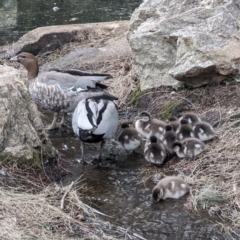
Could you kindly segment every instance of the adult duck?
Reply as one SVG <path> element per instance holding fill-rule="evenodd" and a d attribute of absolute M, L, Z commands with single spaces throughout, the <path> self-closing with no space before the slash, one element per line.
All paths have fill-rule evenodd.
<path fill-rule="evenodd" d="M 84 99 L 89 98 L 97 96 L 104 96 L 105 99 L 116 100 L 117 98 L 103 91 L 108 87 L 100 82 L 107 79 L 112 78 L 112 76 L 108 74 L 99 74 L 82 72 L 77 70 L 62 70 L 54 69 L 44 72 L 39 73 L 39 67 L 37 59 L 31 53 L 23 52 L 16 56 L 10 59 L 10 60 L 19 62 L 27 69 L 28 87 L 30 94 L 37 104 L 39 106 L 44 109 L 54 112 L 54 117 L 51 125 L 46 129 L 51 130 L 60 126 L 57 123 L 57 117 L 59 113 L 63 112 L 63 117 L 60 125 L 64 124 L 65 117 L 67 112 L 73 112 L 77 105 L 80 100 Z"/>
<path fill-rule="evenodd" d="M 100 97 L 95 97 L 81 100 L 74 111 L 72 119 L 72 127 L 75 134 L 80 138 L 81 143 L 82 157 L 83 162 L 84 160 L 84 143 L 94 143 L 101 142 L 101 152 L 99 158 L 101 160 L 102 151 L 105 141 L 114 138 L 118 127 L 119 120 L 118 116 L 118 112 L 116 106 L 112 101 L 102 98 L 102 96 L 98 96 Z"/>

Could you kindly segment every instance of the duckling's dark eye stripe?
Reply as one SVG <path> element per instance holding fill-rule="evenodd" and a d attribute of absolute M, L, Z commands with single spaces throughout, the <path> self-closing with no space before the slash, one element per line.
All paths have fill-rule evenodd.
<path fill-rule="evenodd" d="M 104 104 L 102 108 L 100 109 L 98 118 L 97 119 L 97 125 L 99 125 L 99 124 L 102 120 L 102 116 L 106 109 L 108 104 L 108 101 L 104 100 L 103 99 L 103 104 Z"/>
<path fill-rule="evenodd" d="M 89 121 L 94 128 L 93 119 L 93 113 L 89 105 L 89 101 L 87 99 L 86 104 L 87 116 Z"/>

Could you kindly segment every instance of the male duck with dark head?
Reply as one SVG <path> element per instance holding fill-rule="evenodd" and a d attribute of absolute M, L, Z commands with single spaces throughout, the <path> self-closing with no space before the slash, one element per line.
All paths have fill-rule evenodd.
<path fill-rule="evenodd" d="M 159 140 L 161 138 L 165 130 L 166 123 L 160 120 L 152 118 L 149 112 L 145 111 L 141 112 L 140 112 L 136 118 L 137 120 L 135 123 L 135 127 L 136 129 L 141 135 L 147 139 L 148 139 L 152 136 L 156 136 Z"/>
<path fill-rule="evenodd" d="M 133 151 L 140 147 L 141 147 L 142 139 L 140 135 L 136 130 L 137 129 L 131 128 L 129 127 L 128 123 L 121 123 L 123 124 L 121 126 L 122 130 L 119 136 L 118 135 L 118 140 L 122 146 L 126 151 Z"/>
<path fill-rule="evenodd" d="M 23 52 L 9 60 L 20 62 L 27 70 L 28 84 L 29 91 L 31 95 L 35 101 L 40 107 L 54 112 L 54 117 L 51 125 L 46 129 L 50 130 L 58 127 L 57 120 L 58 113 L 63 112 L 63 117 L 60 125 L 64 124 L 65 115 L 69 112 L 73 112 L 79 101 L 83 99 L 89 98 L 97 96 L 102 96 L 107 99 L 112 100 L 116 100 L 117 98 L 103 91 L 108 87 L 100 82 L 104 81 L 103 80 L 111 78 L 112 76 L 108 74 L 98 74 L 82 72 L 77 70 L 57 70 L 57 69 L 39 73 L 39 68 L 37 59 L 31 53 Z"/>
<path fill-rule="evenodd" d="M 101 160 L 102 150 L 103 146 L 106 140 L 109 140 L 115 137 L 115 134 L 117 130 L 119 121 L 118 116 L 118 112 L 115 104 L 111 101 L 106 99 L 102 99 L 101 97 L 90 98 L 81 100 L 74 111 L 72 119 L 72 127 L 75 134 L 79 137 L 81 141 L 82 159 L 84 161 L 84 142 L 90 143 L 94 143 L 101 142 L 101 152 L 99 158 Z"/>

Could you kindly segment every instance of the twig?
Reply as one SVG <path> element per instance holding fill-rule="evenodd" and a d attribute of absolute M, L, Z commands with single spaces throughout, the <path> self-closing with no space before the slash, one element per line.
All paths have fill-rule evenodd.
<path fill-rule="evenodd" d="M 61 210 L 65 209 L 64 208 L 64 202 L 67 195 L 71 189 L 74 183 L 73 180 L 64 194 L 61 200 Z"/>
<path fill-rule="evenodd" d="M 126 229 L 122 227 L 119 227 L 118 225 L 117 230 L 120 230 L 118 231 L 122 232 L 129 237 L 129 238 L 133 236 L 138 238 L 142 240 L 147 240 L 147 239 L 136 233 L 132 233 L 130 234 L 128 233 L 129 229 L 130 228 Z"/>
<path fill-rule="evenodd" d="M 113 218 L 113 217 L 105 214 L 97 210 L 96 209 L 89 206 L 88 205 L 89 211 L 91 211 L 96 214 L 97 214 L 111 218 Z"/>

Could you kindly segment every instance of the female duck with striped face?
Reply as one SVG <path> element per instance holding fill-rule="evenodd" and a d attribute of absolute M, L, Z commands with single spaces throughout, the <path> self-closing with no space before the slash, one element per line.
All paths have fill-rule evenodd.
<path fill-rule="evenodd" d="M 116 131 L 117 131 L 119 119 L 118 118 L 118 112 L 115 105 L 112 101 L 105 99 L 100 98 L 102 97 L 97 97 L 93 98 L 85 99 L 79 102 L 73 114 L 72 121 L 72 127 L 75 134 L 79 136 L 81 143 L 82 159 L 84 162 L 84 142 L 90 143 L 94 143 L 101 142 L 101 152 L 99 158 L 101 158 L 103 145 L 104 145 L 105 141 L 114 138 Z"/>

